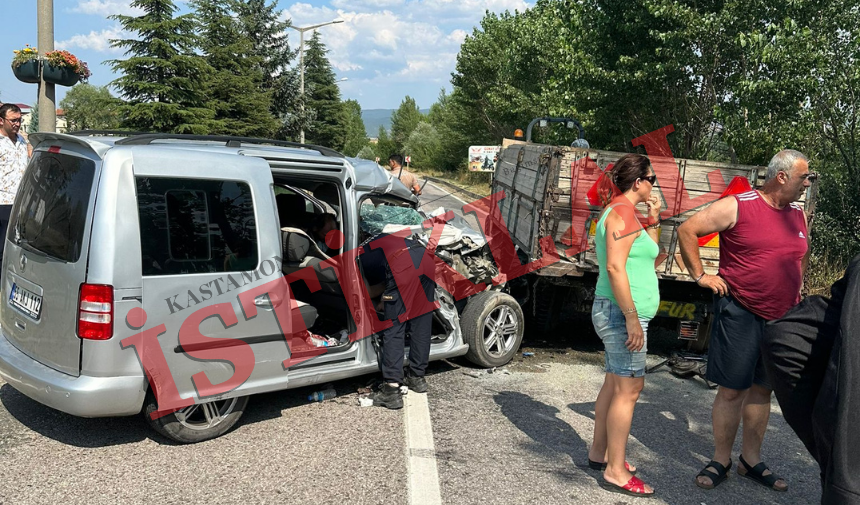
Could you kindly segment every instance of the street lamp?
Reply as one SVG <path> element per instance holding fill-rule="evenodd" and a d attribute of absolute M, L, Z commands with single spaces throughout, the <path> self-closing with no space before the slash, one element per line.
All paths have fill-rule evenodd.
<path fill-rule="evenodd" d="M 300 46 L 299 50 L 300 56 L 300 83 L 301 109 L 300 143 L 305 143 L 305 138 L 303 125 L 304 117 L 304 111 L 305 107 L 304 102 L 304 65 L 303 61 L 304 57 L 304 33 L 307 31 L 316 29 L 327 25 L 345 22 L 341 19 L 337 19 L 329 22 L 303 27 L 289 26 L 300 33 Z"/>

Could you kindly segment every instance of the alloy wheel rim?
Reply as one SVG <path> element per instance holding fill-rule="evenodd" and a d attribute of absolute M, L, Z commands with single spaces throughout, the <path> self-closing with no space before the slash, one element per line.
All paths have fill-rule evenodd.
<path fill-rule="evenodd" d="M 483 335 L 484 347 L 488 354 L 494 357 L 501 357 L 509 352 L 515 343 L 519 324 L 518 318 L 515 312 L 509 306 L 503 305 L 492 310 L 485 319 Z"/>
<path fill-rule="evenodd" d="M 204 430 L 213 428 L 220 424 L 225 420 L 227 416 L 233 412 L 238 402 L 238 398 L 231 398 L 231 399 L 195 404 L 176 411 L 175 416 L 179 423 L 187 428 L 194 430 Z"/>

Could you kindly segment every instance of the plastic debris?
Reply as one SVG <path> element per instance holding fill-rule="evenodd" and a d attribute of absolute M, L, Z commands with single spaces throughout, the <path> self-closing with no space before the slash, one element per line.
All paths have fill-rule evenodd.
<path fill-rule="evenodd" d="M 308 401 L 320 402 L 334 398 L 337 394 L 333 388 L 328 388 L 323 390 L 315 392 L 308 396 Z"/>
<path fill-rule="evenodd" d="M 359 403 L 361 407 L 368 407 L 373 406 L 374 402 L 373 403 L 373 398 L 368 395 L 366 396 L 360 396 L 359 399 Z"/>
<path fill-rule="evenodd" d="M 336 339 L 319 335 L 313 334 L 309 334 L 305 341 L 309 346 L 316 347 L 333 347 L 339 345 L 339 343 Z"/>
<path fill-rule="evenodd" d="M 523 357 L 532 357 L 536 354 L 535 353 L 531 352 L 523 352 Z"/>

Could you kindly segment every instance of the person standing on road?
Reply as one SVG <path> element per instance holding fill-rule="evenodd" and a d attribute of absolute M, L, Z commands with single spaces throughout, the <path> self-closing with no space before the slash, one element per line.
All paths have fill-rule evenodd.
<path fill-rule="evenodd" d="M 424 376 L 429 360 L 432 326 L 432 311 L 401 323 L 399 316 L 407 311 L 407 305 L 411 305 L 410 301 L 423 297 L 429 301 L 435 300 L 435 282 L 425 276 L 409 275 L 407 284 L 402 286 L 396 284 L 391 265 L 381 248 L 372 248 L 368 245 L 359 259 L 371 297 L 379 296 L 384 319 L 392 321 L 393 326 L 381 332 L 381 354 L 379 362 L 383 380 L 380 390 L 373 394 L 374 405 L 395 409 L 404 407 L 399 385 L 405 385 L 414 392 L 423 393 L 428 392 L 428 385 Z M 425 256 L 426 248 L 416 240 L 387 236 L 387 240 L 400 240 L 404 246 L 396 254 L 409 254 L 415 269 Z M 410 336 L 409 351 L 409 372 L 404 376 L 405 337 L 408 332 Z M 373 240 L 383 239 L 384 235 Z"/>
<path fill-rule="evenodd" d="M 742 447 L 737 473 L 776 491 L 787 491 L 787 483 L 771 471 L 761 460 L 761 449 L 770 414 L 771 388 L 762 360 L 760 348 L 766 322 L 780 318 L 798 302 L 808 255 L 808 234 L 806 217 L 800 205 L 796 204 L 811 184 L 807 157 L 795 150 L 782 150 L 769 163 L 762 189 L 726 197 L 715 202 L 683 223 L 677 231 L 681 254 L 690 274 L 700 286 L 711 289 L 714 294 L 713 318 L 708 355 L 707 380 L 719 385 L 712 412 L 715 451 L 712 459 L 696 477 L 695 484 L 711 490 L 725 480 L 732 465 L 731 452 L 741 420 L 743 420 Z M 698 238 L 719 231 L 720 253 L 718 276 L 705 274 L 699 254 Z"/>
<path fill-rule="evenodd" d="M 659 200 L 652 192 L 656 177 L 647 156 L 628 154 L 619 159 L 611 170 L 605 173 L 601 184 L 607 205 L 596 226 L 595 245 L 599 266 L 599 273 L 592 312 L 593 327 L 605 345 L 605 380 L 596 400 L 594 435 L 588 458 L 591 469 L 603 469 L 604 487 L 612 491 L 635 496 L 653 496 L 654 490 L 633 474 L 635 468 L 625 461 L 626 447 L 636 403 L 644 386 L 647 344 L 646 332 L 649 321 L 655 316 L 659 303 L 658 281 L 655 270 L 655 261 L 659 252 Z M 643 233 L 634 206 L 646 202 L 650 222 Z"/>
<path fill-rule="evenodd" d="M 860 332 L 860 253 L 851 260 L 843 278 L 831 285 L 830 297 L 815 295 L 807 297 L 781 318 L 766 325 L 762 348 L 762 357 L 784 417 L 818 463 L 821 473 L 822 496 L 821 503 L 827 505 L 860 505 L 860 482 L 856 477 L 856 470 L 860 461 L 860 438 L 856 435 L 860 422 L 860 383 L 856 380 L 860 369 L 860 341 L 856 337 Z"/>
<path fill-rule="evenodd" d="M 389 158 L 389 168 L 393 177 L 398 178 L 413 194 L 421 196 L 422 191 L 415 175 L 405 170 L 402 165 L 403 161 L 403 157 L 399 154 L 392 154 Z"/>
<path fill-rule="evenodd" d="M 0 258 L 2 258 L 3 251 L 5 244 L 5 236 L 9 221 L 12 205 L 29 159 L 28 143 L 19 132 L 22 120 L 21 110 L 17 105 L 8 103 L 0 106 Z"/>

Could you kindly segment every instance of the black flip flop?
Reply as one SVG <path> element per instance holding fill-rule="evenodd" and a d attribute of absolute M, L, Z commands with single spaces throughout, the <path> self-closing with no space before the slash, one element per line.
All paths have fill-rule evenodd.
<path fill-rule="evenodd" d="M 756 465 L 752 467 L 748 465 L 741 454 L 739 460 L 746 473 L 740 473 L 740 466 L 738 469 L 738 474 L 743 477 L 747 478 L 759 484 L 778 492 L 786 492 L 788 488 L 780 489 L 775 487 L 776 482 L 780 480 L 785 481 L 773 472 L 769 475 L 763 475 L 764 471 L 768 470 L 767 466 L 764 462 L 760 462 Z"/>
<path fill-rule="evenodd" d="M 710 490 L 716 487 L 728 478 L 728 473 L 732 466 L 732 462 L 730 459 L 728 466 L 725 466 L 715 460 L 711 460 L 699 473 L 694 480 L 695 484 L 700 488 Z M 711 479 L 711 484 L 710 486 L 700 483 L 699 478 L 703 476 Z M 708 467 L 712 467 L 717 470 L 717 473 L 707 469 Z"/>

